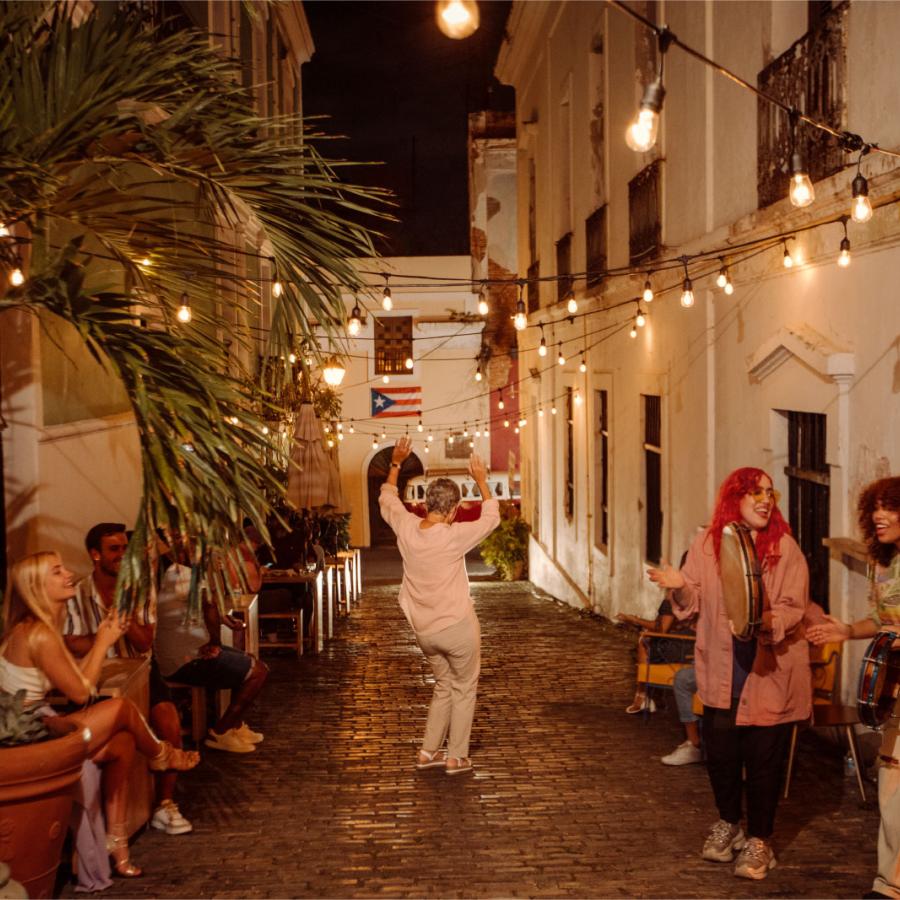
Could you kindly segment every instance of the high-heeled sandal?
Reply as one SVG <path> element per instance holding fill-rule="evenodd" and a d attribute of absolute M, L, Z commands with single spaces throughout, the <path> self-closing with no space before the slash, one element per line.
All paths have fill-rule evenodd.
<path fill-rule="evenodd" d="M 130 850 L 125 825 L 112 826 L 107 835 L 107 850 L 113 862 L 114 869 L 120 876 L 129 878 L 140 877 L 143 873 L 142 869 L 130 862 Z"/>
<path fill-rule="evenodd" d="M 196 751 L 188 751 L 175 747 L 167 741 L 160 741 L 161 748 L 157 756 L 148 761 L 148 768 L 153 771 L 165 771 L 169 770 L 184 771 L 194 768 L 200 761 L 200 754 Z"/>

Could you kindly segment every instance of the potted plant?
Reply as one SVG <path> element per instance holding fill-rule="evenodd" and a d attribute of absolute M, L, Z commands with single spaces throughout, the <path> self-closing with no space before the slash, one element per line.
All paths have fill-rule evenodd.
<path fill-rule="evenodd" d="M 71 815 L 74 787 L 80 776 L 88 751 L 89 732 L 65 722 L 51 734 L 44 725 L 39 711 L 24 706 L 24 690 L 13 695 L 0 690 L 0 859 L 9 864 L 13 878 L 23 884 L 30 898 L 51 897 L 63 842 Z"/>
<path fill-rule="evenodd" d="M 482 557 L 486 563 L 495 567 L 502 578 L 507 581 L 519 580 L 524 576 L 528 555 L 528 538 L 531 527 L 517 515 L 502 518 L 498 526 L 479 546 Z"/>

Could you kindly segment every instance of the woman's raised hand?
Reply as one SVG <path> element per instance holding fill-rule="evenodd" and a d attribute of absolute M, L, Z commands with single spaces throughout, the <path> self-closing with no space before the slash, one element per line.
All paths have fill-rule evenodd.
<path fill-rule="evenodd" d="M 487 477 L 487 465 L 479 454 L 473 452 L 470 456 L 468 466 L 469 473 L 477 483 L 485 482 Z"/>
<path fill-rule="evenodd" d="M 392 455 L 391 459 L 392 463 L 402 464 L 410 454 L 412 450 L 412 440 L 407 436 L 401 436 L 397 441 L 392 451 Z"/>
<path fill-rule="evenodd" d="M 686 582 L 680 570 L 663 561 L 661 568 L 648 568 L 647 574 L 652 582 L 668 590 L 678 590 L 684 587 Z"/>

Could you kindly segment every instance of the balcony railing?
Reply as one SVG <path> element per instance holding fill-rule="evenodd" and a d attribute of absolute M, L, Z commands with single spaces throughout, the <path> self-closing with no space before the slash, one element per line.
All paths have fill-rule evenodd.
<path fill-rule="evenodd" d="M 574 281 L 571 277 L 572 267 L 572 233 L 568 232 L 556 243 L 557 302 L 565 299 L 574 286 Z"/>
<path fill-rule="evenodd" d="M 656 160 L 636 175 L 629 183 L 629 220 L 630 226 L 629 241 L 630 261 L 631 265 L 638 265 L 657 254 L 661 248 L 661 160 Z"/>
<path fill-rule="evenodd" d="M 845 1 L 825 14 L 811 30 L 758 74 L 758 87 L 765 93 L 806 114 L 840 131 L 845 127 L 847 99 L 847 36 L 846 25 L 849 3 Z M 758 206 L 762 208 L 786 197 L 789 185 L 791 138 L 788 116 L 783 110 L 761 99 L 758 103 Z M 811 179 L 815 182 L 840 170 L 844 164 L 844 155 L 837 141 L 825 132 L 799 123 L 796 132 L 797 146 L 806 161 Z"/>

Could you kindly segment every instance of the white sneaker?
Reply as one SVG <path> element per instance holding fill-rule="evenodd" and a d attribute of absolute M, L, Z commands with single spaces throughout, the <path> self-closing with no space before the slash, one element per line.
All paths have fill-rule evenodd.
<path fill-rule="evenodd" d="M 264 739 L 264 735 L 251 729 L 244 721 L 241 725 L 233 730 L 244 742 L 254 744 L 261 743 Z"/>
<path fill-rule="evenodd" d="M 154 828 L 170 835 L 184 834 L 192 831 L 192 824 L 181 813 L 176 803 L 171 800 L 163 800 L 159 807 L 154 812 L 150 824 Z"/>
<path fill-rule="evenodd" d="M 734 871 L 735 876 L 758 880 L 764 879 L 770 870 L 777 864 L 774 853 L 769 843 L 759 838 L 751 837 L 741 851 L 737 859 Z"/>
<path fill-rule="evenodd" d="M 671 753 L 661 758 L 661 762 L 666 765 L 673 766 L 677 766 L 698 763 L 702 761 L 702 753 L 699 747 L 695 747 L 688 739 L 681 744 Z"/>
<path fill-rule="evenodd" d="M 740 825 L 734 825 L 720 819 L 712 827 L 706 839 L 702 852 L 702 859 L 719 862 L 731 862 L 734 858 L 735 851 L 743 848 L 745 844 L 745 837 Z"/>
<path fill-rule="evenodd" d="M 204 742 L 207 747 L 213 749 L 236 753 L 250 753 L 255 751 L 255 745 L 245 742 L 237 733 L 236 729 L 231 729 L 222 734 L 218 734 L 214 730 L 210 729 L 207 737 Z"/>

